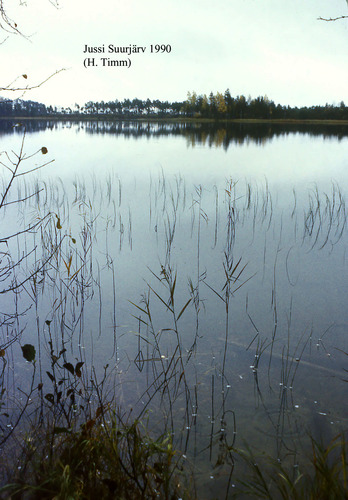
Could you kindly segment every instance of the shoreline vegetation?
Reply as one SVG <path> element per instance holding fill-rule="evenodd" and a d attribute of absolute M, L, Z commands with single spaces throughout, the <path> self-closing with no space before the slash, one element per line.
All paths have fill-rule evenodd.
<path fill-rule="evenodd" d="M 19 120 L 24 121 L 73 121 L 71 122 L 87 121 L 130 122 L 128 121 L 151 122 L 188 123 L 193 123 L 230 124 L 271 124 L 292 125 L 296 124 L 311 125 L 348 125 L 348 120 L 308 119 L 258 119 L 254 118 L 232 119 L 221 119 L 194 117 L 175 117 L 145 116 L 119 116 L 97 115 L 58 115 L 36 116 L 32 117 L 28 116 L 0 116 L 0 120 L 4 121 L 7 120 L 15 121 Z"/>
<path fill-rule="evenodd" d="M 117 99 L 110 101 L 88 101 L 82 106 L 77 103 L 67 107 L 47 105 L 33 101 L 20 99 L 6 99 L 0 96 L 0 117 L 7 118 L 34 118 L 94 120 L 154 120 L 220 122 L 269 123 L 339 123 L 348 124 L 348 108 L 343 101 L 333 104 L 305 106 L 301 107 L 277 104 L 266 95 L 255 98 L 242 95 L 232 96 L 228 88 L 224 93 L 219 92 L 199 95 L 194 91 L 188 92 L 186 100 L 170 102 L 157 99 L 150 99 L 126 98 L 121 101 Z"/>

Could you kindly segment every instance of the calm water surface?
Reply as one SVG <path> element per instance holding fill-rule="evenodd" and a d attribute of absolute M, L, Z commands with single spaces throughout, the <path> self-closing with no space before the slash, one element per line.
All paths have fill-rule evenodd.
<path fill-rule="evenodd" d="M 265 450 L 277 457 L 291 456 L 295 464 L 305 445 L 306 431 L 328 440 L 347 427 L 347 329 L 348 323 L 347 236 L 348 137 L 345 128 L 303 128 L 299 130 L 282 126 L 235 126 L 228 129 L 205 126 L 126 123 L 38 123 L 28 123 L 25 146 L 29 154 L 46 145 L 53 163 L 20 181 L 11 197 L 20 199 L 39 185 L 45 189 L 18 212 L 9 207 L 2 222 L 2 237 L 20 224 L 32 222 L 50 212 L 63 228 L 41 233 L 45 243 L 66 233 L 61 261 L 43 275 L 40 285 L 26 284 L 19 297 L 21 308 L 31 307 L 19 320 L 23 343 L 41 344 L 43 365 L 48 318 L 57 346 L 68 341 L 72 356 L 100 369 L 108 363 L 116 372 L 115 390 L 118 403 L 135 414 L 147 411 L 152 425 L 165 423 L 209 497 L 229 482 L 230 454 L 221 452 L 221 442 L 243 448 L 244 440 L 257 450 Z M 23 132 L 3 125 L 0 150 L 19 150 Z M 22 380 L 28 364 L 15 361 L 15 385 Z M 40 235 L 35 236 L 35 259 L 39 260 Z M 3 304 L 9 311 L 13 306 L 12 298 L 5 297 Z M 13 243 L 12 251 L 22 254 L 22 244 Z M 30 165 L 33 169 L 42 159 L 35 156 Z M 27 234 L 25 245 L 32 245 Z"/>

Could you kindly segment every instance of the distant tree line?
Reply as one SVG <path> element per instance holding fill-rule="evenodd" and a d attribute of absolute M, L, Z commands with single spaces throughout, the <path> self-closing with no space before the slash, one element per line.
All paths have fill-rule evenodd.
<path fill-rule="evenodd" d="M 169 115 L 174 116 L 185 115 L 185 102 L 172 102 L 146 99 L 142 100 L 136 98 L 132 100 L 129 99 L 97 102 L 89 101 L 83 106 L 77 104 L 73 107 L 60 107 L 46 106 L 40 103 L 18 99 L 14 100 L 0 98 L 0 117 L 21 117 L 68 116 L 89 116 L 114 117 L 116 118 L 136 116 L 155 116 L 160 117 Z"/>
<path fill-rule="evenodd" d="M 249 95 L 248 99 L 243 95 L 232 97 L 228 88 L 223 94 L 218 91 L 215 95 L 211 92 L 209 96 L 205 95 L 198 95 L 194 92 L 189 92 L 184 105 L 185 114 L 191 116 L 199 116 L 220 119 L 224 118 L 229 119 L 320 119 L 348 120 L 348 110 L 343 101 L 337 106 L 328 104 L 324 106 L 298 107 L 283 106 L 275 103 L 266 96 L 262 96 L 252 99 Z"/>
<path fill-rule="evenodd" d="M 348 120 L 348 108 L 343 101 L 338 105 L 326 104 L 325 106 L 293 107 L 276 104 L 266 96 L 260 96 L 256 98 L 242 96 L 232 97 L 228 88 L 224 93 L 217 92 L 215 95 L 212 91 L 209 95 L 199 95 L 195 92 L 188 92 L 187 99 L 181 102 L 172 102 L 148 99 L 142 100 L 137 98 L 111 101 L 88 101 L 83 107 L 77 104 L 73 107 L 54 107 L 35 102 L 18 99 L 14 100 L 0 98 L 0 117 L 74 117 L 78 118 L 83 116 L 119 119 L 123 118 L 150 117 L 185 117 L 208 118 L 217 120 L 226 119 L 285 119 L 302 120 L 306 119 L 313 120 Z"/>
<path fill-rule="evenodd" d="M 49 113 L 48 109 L 51 107 L 47 107 L 43 104 L 33 101 L 25 101 L 20 99 L 12 100 L 8 99 L 0 98 L 0 117 L 28 117 L 47 116 Z"/>

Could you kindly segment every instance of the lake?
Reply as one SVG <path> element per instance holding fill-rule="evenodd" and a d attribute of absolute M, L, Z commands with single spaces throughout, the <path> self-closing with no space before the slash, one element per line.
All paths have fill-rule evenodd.
<path fill-rule="evenodd" d="M 290 461 L 295 468 L 310 445 L 308 433 L 327 442 L 347 427 L 348 280 L 347 243 L 348 129 L 344 126 L 245 124 L 225 125 L 152 122 L 83 122 L 27 121 L 24 148 L 29 159 L 22 162 L 22 171 L 36 169 L 16 179 L 8 201 L 27 200 L 3 207 L 1 240 L 41 221 L 39 230 L 11 237 L 3 253 L 20 263 L 2 277 L 2 289 L 18 287 L 2 296 L 1 344 L 9 354 L 2 382 L 7 388 L 2 429 L 12 429 L 15 418 L 9 410 L 22 397 L 15 388 L 30 385 L 33 366 L 20 356 L 19 344 L 34 344 L 41 363 L 34 376 L 46 387 L 53 354 L 63 349 L 68 361 L 84 362 L 86 385 L 94 366 L 96 375 L 102 379 L 106 364 L 113 374 L 105 385 L 123 411 L 147 418 L 152 429 L 167 429 L 197 480 L 197 492 L 209 498 L 231 492 L 241 464 L 233 455 L 232 447 L 265 451 L 277 459 Z M 24 129 L 4 120 L 0 125 L 0 151 L 20 151 Z M 96 391 L 92 389 L 89 404 L 98 404 Z M 28 155 L 46 147 L 48 154 Z M 3 170 L 4 185 L 10 172 Z M 2 154 L 2 161 L 8 165 L 9 158 Z"/>

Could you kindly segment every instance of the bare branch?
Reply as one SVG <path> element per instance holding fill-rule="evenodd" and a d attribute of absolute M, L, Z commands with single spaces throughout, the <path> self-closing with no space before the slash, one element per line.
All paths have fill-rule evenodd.
<path fill-rule="evenodd" d="M 41 188 L 41 189 L 23 198 L 19 199 L 9 202 L 3 204 L 3 206 L 7 206 L 13 204 L 17 204 L 26 201 L 31 198 L 38 195 L 39 193 L 43 191 L 43 188 Z M 3 241 L 1 240 L 0 240 L 1 243 Z M 9 237 L 6 238 L 9 239 Z M 38 168 L 40 168 L 39 166 Z"/>
<path fill-rule="evenodd" d="M 16 22 L 12 19 L 8 17 L 4 4 L 4 0 L 0 0 L 0 29 L 10 34 L 23 36 L 24 38 L 29 39 L 19 28 Z M 49 0 L 49 3 L 58 9 L 60 8 L 58 0 Z"/>
<path fill-rule="evenodd" d="M 57 8 L 55 9 L 60 9 L 58 0 L 49 0 L 49 1 L 53 7 Z"/>
<path fill-rule="evenodd" d="M 42 168 L 54 162 L 54 159 L 53 159 L 49 161 L 36 167 L 18 174 L 15 176 L 18 177 L 22 176 L 27 175 L 27 174 Z"/>
<path fill-rule="evenodd" d="M 334 18 L 325 18 L 319 17 L 318 20 L 327 21 L 325 22 L 335 21 L 343 19 L 347 19 L 348 17 L 348 15 L 344 15 Z"/>
<path fill-rule="evenodd" d="M 58 70 L 57 70 L 44 80 L 37 84 L 33 85 L 28 85 L 24 87 L 14 87 L 13 84 L 21 77 L 17 77 L 15 80 L 5 87 L 0 87 L 0 91 L 13 91 L 11 92 L 19 91 L 23 91 L 24 93 L 30 90 L 36 89 L 40 87 L 52 78 L 61 72 L 66 70 L 66 68 L 62 68 Z M 22 75 L 26 80 L 27 76 L 28 75 Z"/>
<path fill-rule="evenodd" d="M 19 236 L 19 235 L 32 232 L 41 225 L 43 221 L 51 215 L 50 213 L 43 218 L 39 220 L 35 223 L 31 225 L 30 225 L 23 230 L 17 232 L 9 236 L 8 237 L 7 235 L 5 239 L 0 240 L 0 243 L 7 243 L 8 240 L 15 237 Z M 26 198 L 24 198 L 24 201 L 32 196 L 33 195 L 31 195 Z M 35 196 L 38 193 L 34 193 Z"/>
<path fill-rule="evenodd" d="M 29 276 L 19 283 L 16 283 L 12 286 L 6 289 L 0 290 L 0 294 L 4 294 L 9 292 L 12 291 L 17 290 L 21 287 L 27 282 L 35 276 L 41 271 L 57 252 L 59 249 L 59 245 L 56 245 L 51 253 L 42 264 L 42 265 L 32 272 Z"/>
<path fill-rule="evenodd" d="M 0 28 L 4 30 L 6 32 L 12 34 L 18 34 L 24 36 L 20 31 L 17 26 L 16 22 L 9 18 L 6 13 L 3 0 L 0 0 Z"/>

